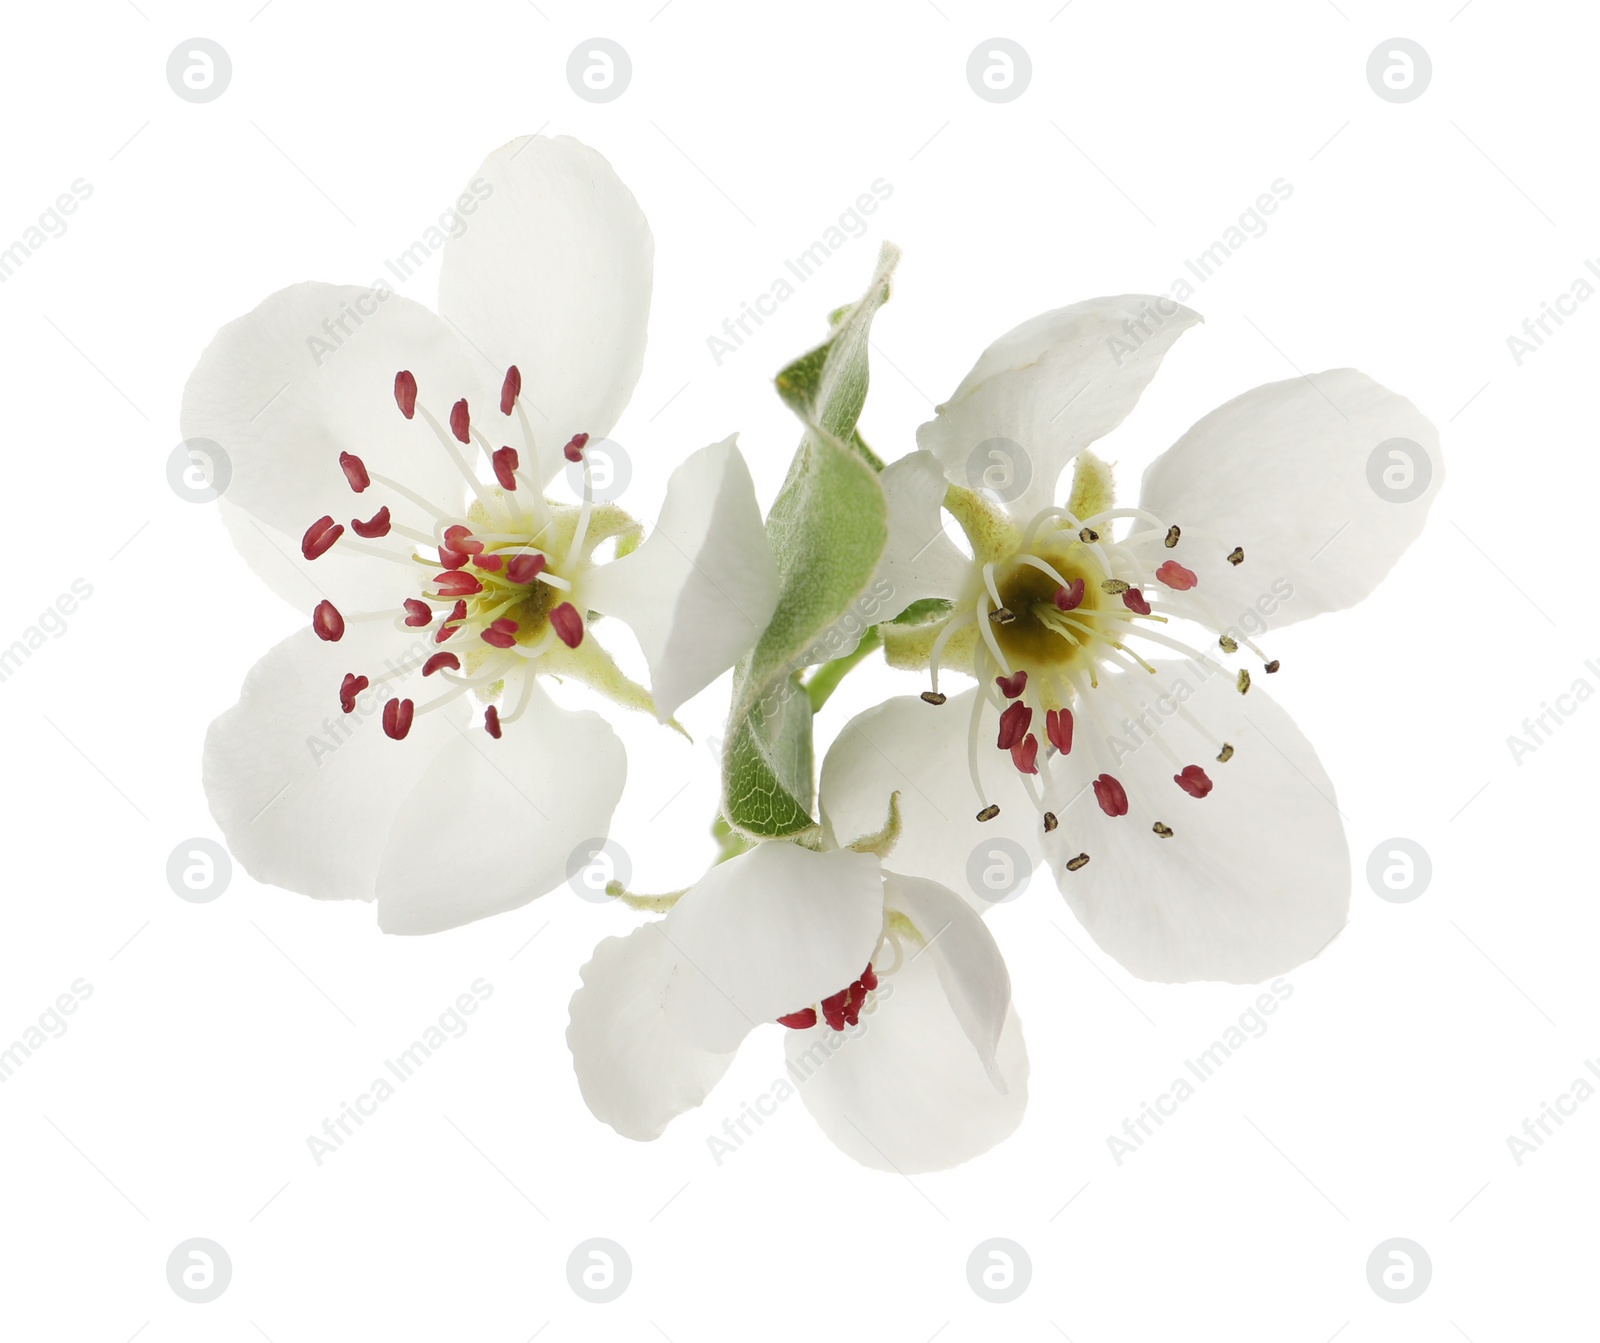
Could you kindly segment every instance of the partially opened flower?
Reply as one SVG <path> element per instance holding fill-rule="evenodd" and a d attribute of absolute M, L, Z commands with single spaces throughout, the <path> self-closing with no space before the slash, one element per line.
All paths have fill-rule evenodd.
<path fill-rule="evenodd" d="M 759 635 L 776 602 L 776 576 L 747 468 L 731 438 L 695 453 L 673 473 L 656 530 L 640 545 L 641 525 L 614 504 L 594 500 L 587 447 L 612 429 L 641 371 L 654 245 L 637 203 L 600 156 L 572 139 L 523 138 L 489 156 L 462 202 L 477 201 L 463 232 L 445 242 L 439 315 L 390 291 L 307 283 L 280 291 L 222 330 L 202 356 L 184 394 L 183 433 L 221 445 L 232 472 L 219 506 L 238 549 L 273 589 L 311 615 L 311 627 L 278 644 L 249 674 L 239 703 L 213 723 L 205 748 L 205 790 L 233 853 L 256 878 L 319 897 L 377 899 L 380 925 L 390 932 L 429 932 L 516 907 L 560 884 L 575 845 L 604 836 L 625 780 L 623 747 L 603 717 L 556 706 L 539 678 L 570 678 L 663 719 L 735 661 Z M 591 627 L 602 613 L 631 623 L 650 667 L 654 697 L 624 676 Z M 545 488 L 567 466 L 582 472 L 581 502 L 551 503 Z"/>
<path fill-rule="evenodd" d="M 679 898 L 665 918 L 600 942 L 572 1001 L 568 1039 L 583 1096 L 594 1113 L 624 1136 L 644 1141 L 658 1137 L 673 1118 L 702 1103 L 728 1068 L 745 1037 L 766 1023 L 782 1026 L 789 1074 L 807 1108 L 833 1142 L 863 1165 L 909 1173 L 953 1166 L 987 1150 L 1014 1131 L 1026 1106 L 1027 1058 L 1004 963 L 985 925 L 967 903 L 934 881 L 885 873 L 872 852 L 814 851 L 782 841 L 764 843 L 717 866 Z"/>
<path fill-rule="evenodd" d="M 883 627 L 891 664 L 930 672 L 924 695 L 891 700 L 855 718 L 830 752 L 821 780 L 821 807 L 832 829 L 853 834 L 887 790 L 902 789 L 905 831 L 893 865 L 959 886 L 972 854 L 1004 835 L 1035 861 L 1043 853 L 1067 901 L 1101 947 L 1148 979 L 1259 981 L 1313 957 L 1345 924 L 1350 863 L 1332 787 L 1310 744 L 1258 683 L 1281 666 L 1257 642 L 1263 632 L 1362 600 L 1417 536 L 1442 478 L 1436 428 L 1409 402 L 1349 368 L 1255 388 L 1204 417 L 1147 469 L 1137 507 L 1117 507 L 1108 468 L 1084 450 L 1125 419 L 1176 337 L 1200 318 L 1170 300 L 1134 296 L 1089 301 L 1035 318 L 997 341 L 917 437 L 921 450 L 884 470 L 893 521 L 884 566 L 900 603 L 943 598 L 926 624 Z M 1412 490 L 1379 490 L 1368 476 L 1379 448 L 1418 473 Z M 941 532 L 940 505 L 955 515 L 972 548 L 966 557 Z M 952 669 L 976 678 L 977 688 L 947 698 L 940 677 Z M 1056 493 L 1065 465 L 1077 461 L 1070 497 Z"/>

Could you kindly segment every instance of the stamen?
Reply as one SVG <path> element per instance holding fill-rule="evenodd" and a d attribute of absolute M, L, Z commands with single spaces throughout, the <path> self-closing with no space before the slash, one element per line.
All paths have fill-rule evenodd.
<path fill-rule="evenodd" d="M 500 409 L 503 415 L 509 416 L 520 393 L 522 382 L 520 372 L 516 365 L 511 365 L 506 372 L 501 390 Z"/>
<path fill-rule="evenodd" d="M 510 649 L 516 644 L 517 622 L 506 617 L 500 617 L 492 622 L 490 626 L 481 632 L 480 637 L 484 642 L 501 649 Z"/>
<path fill-rule="evenodd" d="M 1241 669 L 1238 673 L 1236 684 L 1236 688 L 1241 695 L 1247 693 L 1251 685 L 1250 672 L 1246 669 Z"/>
<path fill-rule="evenodd" d="M 362 493 L 372 482 L 364 464 L 360 458 L 347 452 L 340 452 L 339 464 L 352 490 L 357 493 Z"/>
<path fill-rule="evenodd" d="M 325 515 L 309 526 L 303 537 L 301 546 L 303 557 L 309 561 L 315 560 L 327 551 L 337 541 L 344 531 L 343 525 L 335 523 L 331 516 Z"/>
<path fill-rule="evenodd" d="M 404 417 L 409 420 L 414 417 L 418 389 L 414 375 L 409 371 L 402 370 L 396 374 L 394 385 L 394 396 Z"/>
<path fill-rule="evenodd" d="M 1098 532 L 1091 527 L 1085 526 L 1079 530 L 1079 540 L 1085 544 L 1094 544 L 1100 540 L 1100 536 Z"/>
<path fill-rule="evenodd" d="M 924 691 L 920 697 L 923 701 L 935 706 L 944 704 L 947 700 L 947 696 L 941 693 L 934 691 Z"/>
<path fill-rule="evenodd" d="M 1228 563 L 1236 567 L 1242 563 L 1244 559 L 1244 552 L 1242 547 L 1235 547 L 1226 557 Z"/>
<path fill-rule="evenodd" d="M 1020 744 L 1027 733 L 1034 710 L 1020 702 L 1014 702 L 1000 716 L 997 748 L 1003 750 L 1010 750 Z"/>
<path fill-rule="evenodd" d="M 481 570 L 491 572 L 499 572 L 504 566 L 504 559 L 500 554 L 484 553 L 473 557 L 473 566 Z"/>
<path fill-rule="evenodd" d="M 1175 561 L 1169 560 L 1158 567 L 1155 575 L 1158 581 L 1177 591 L 1187 591 L 1196 587 L 1198 582 L 1197 576 L 1190 570 Z"/>
<path fill-rule="evenodd" d="M 1181 529 L 1176 525 L 1171 525 L 1168 530 L 1164 542 L 1165 547 L 1169 549 L 1176 547 L 1181 535 Z"/>
<path fill-rule="evenodd" d="M 1085 584 L 1083 578 L 1075 578 L 1070 584 L 1057 590 L 1053 597 L 1053 602 L 1058 609 L 1064 612 L 1075 610 L 1082 604 L 1085 594 Z"/>
<path fill-rule="evenodd" d="M 354 711 L 357 696 L 369 687 L 370 681 L 366 676 L 346 673 L 340 686 L 339 697 L 342 712 L 348 714 Z"/>
<path fill-rule="evenodd" d="M 320 639 L 330 642 L 336 642 L 341 639 L 345 631 L 345 622 L 341 614 L 330 601 L 324 599 L 314 608 L 312 628 Z"/>
<path fill-rule="evenodd" d="M 1001 606 L 989 612 L 989 618 L 992 623 L 999 625 L 1003 625 L 1011 623 L 1016 619 L 1015 614 L 1007 608 Z"/>
<path fill-rule="evenodd" d="M 584 634 L 584 626 L 582 618 L 574 606 L 569 602 L 563 602 L 549 613 L 549 622 L 563 642 L 570 648 L 576 648 L 581 644 Z"/>
<path fill-rule="evenodd" d="M 1043 828 L 1045 833 L 1051 833 L 1057 828 L 1059 823 L 1056 815 L 1052 812 L 1046 811 L 1043 816 Z"/>
<path fill-rule="evenodd" d="M 777 1023 L 792 1029 L 808 1029 L 816 1025 L 818 1019 L 816 1009 L 811 1006 L 800 1011 L 784 1015 L 777 1018 Z"/>
<path fill-rule="evenodd" d="M 1110 817 L 1118 817 L 1128 814 L 1128 800 L 1126 792 L 1122 784 L 1110 774 L 1102 774 L 1093 783 L 1093 790 L 1097 801 L 1103 812 Z"/>
<path fill-rule="evenodd" d="M 1232 654 L 1237 652 L 1239 645 L 1235 640 L 1226 634 L 1219 635 L 1218 643 L 1225 653 Z"/>
<path fill-rule="evenodd" d="M 1073 714 L 1068 708 L 1057 709 L 1046 712 L 1046 735 L 1051 744 L 1063 755 L 1070 754 L 1072 747 L 1074 724 Z"/>
<path fill-rule="evenodd" d="M 975 815 L 978 822 L 987 822 L 997 817 L 1000 813 L 1000 808 L 996 804 L 991 804 L 980 811 Z"/>
<path fill-rule="evenodd" d="M 365 539 L 381 538 L 389 533 L 391 526 L 390 509 L 384 505 L 371 519 L 365 522 L 354 518 L 350 525 L 357 535 Z"/>
<path fill-rule="evenodd" d="M 583 450 L 589 441 L 590 435 L 585 432 L 575 433 L 564 447 L 563 452 L 566 459 L 570 462 L 576 463 L 583 460 Z"/>
<path fill-rule="evenodd" d="M 460 597 L 477 594 L 483 590 L 482 583 L 470 574 L 458 570 L 444 572 L 436 577 L 434 585 L 441 595 L 449 597 Z"/>
<path fill-rule="evenodd" d="M 499 484 L 508 492 L 514 492 L 517 487 L 515 473 L 519 466 L 519 457 L 515 449 L 509 446 L 496 449 L 491 458 L 494 473 Z"/>
<path fill-rule="evenodd" d="M 1069 860 L 1065 865 L 1067 871 L 1072 872 L 1077 872 L 1087 865 L 1090 860 L 1088 853 L 1081 853 L 1074 858 Z"/>
<path fill-rule="evenodd" d="M 1151 614 L 1151 608 L 1142 591 L 1136 588 L 1131 588 L 1122 594 L 1123 602 L 1126 608 L 1136 614 L 1147 616 Z"/>
<path fill-rule="evenodd" d="M 457 440 L 463 444 L 470 445 L 471 441 L 470 426 L 470 417 L 468 403 L 464 398 L 455 402 L 451 409 L 449 422 L 451 430 Z"/>
<path fill-rule="evenodd" d="M 1189 795 L 1196 798 L 1204 798 L 1212 791 L 1214 784 L 1199 765 L 1188 765 L 1180 773 L 1174 776 L 1174 781 Z"/>
<path fill-rule="evenodd" d="M 440 652 L 431 656 L 424 662 L 421 673 L 424 678 L 430 676 L 442 668 L 447 668 L 451 670 L 460 670 L 461 666 L 460 659 L 452 652 Z"/>
<path fill-rule="evenodd" d="M 1100 583 L 1100 589 L 1108 595 L 1119 596 L 1130 590 L 1132 585 L 1123 580 L 1112 578 L 1107 578 Z"/>
<path fill-rule="evenodd" d="M 1230 743 L 1223 743 L 1221 750 L 1216 758 L 1219 763 L 1226 763 L 1231 760 L 1235 753 L 1235 749 Z"/>
<path fill-rule="evenodd" d="M 384 706 L 382 717 L 383 730 L 390 738 L 396 740 L 403 740 L 408 733 L 412 724 L 415 708 L 412 700 L 391 698 Z"/>
<path fill-rule="evenodd" d="M 1163 838 L 1171 838 L 1175 832 L 1171 828 L 1159 820 L 1154 823 L 1152 829 L 1154 834 Z"/>
<path fill-rule="evenodd" d="M 1019 670 L 1011 676 L 996 678 L 996 684 L 1007 699 L 1014 699 L 1022 694 L 1027 684 L 1028 674 L 1026 670 Z"/>
<path fill-rule="evenodd" d="M 1010 749 L 1013 761 L 1019 771 L 1025 774 L 1038 774 L 1036 762 L 1039 744 L 1038 738 L 1030 732 L 1019 744 Z"/>
<path fill-rule="evenodd" d="M 531 584 L 546 567 L 546 556 L 541 553 L 522 553 L 511 557 L 507 563 L 506 572 L 511 582 L 522 585 Z"/>
<path fill-rule="evenodd" d="M 491 705 L 485 709 L 485 729 L 491 737 L 498 740 L 502 737 L 502 729 L 497 706 Z"/>
<path fill-rule="evenodd" d="M 459 623 L 451 623 L 464 621 L 467 609 L 465 600 L 458 600 L 450 613 L 444 620 L 435 636 L 435 643 L 442 643 L 451 637 L 460 627 Z"/>
<path fill-rule="evenodd" d="M 1264 664 L 1264 671 L 1269 674 L 1277 673 L 1281 666 L 1281 662 L 1276 659 Z"/>
<path fill-rule="evenodd" d="M 474 537 L 470 529 L 464 525 L 456 524 L 445 529 L 444 540 L 450 548 L 470 556 L 482 553 L 485 544 Z"/>

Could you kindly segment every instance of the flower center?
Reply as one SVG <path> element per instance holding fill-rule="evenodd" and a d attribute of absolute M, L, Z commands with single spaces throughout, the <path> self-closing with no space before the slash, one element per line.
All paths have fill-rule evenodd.
<path fill-rule="evenodd" d="M 819 1014 L 826 1025 L 838 1033 L 858 1024 L 862 1008 L 870 992 L 878 987 L 879 980 L 870 962 L 861 975 L 845 988 L 824 999 L 819 1004 L 776 1018 L 780 1024 L 792 1029 L 808 1029 L 818 1024 Z"/>
<path fill-rule="evenodd" d="M 1156 838 L 1169 839 L 1176 833 L 1165 817 L 1167 800 L 1142 796 L 1115 772 L 1127 749 L 1119 734 L 1144 718 L 1148 705 L 1137 698 L 1135 675 L 1157 670 L 1132 644 L 1147 644 L 1152 652 L 1176 652 L 1197 662 L 1207 676 L 1222 671 L 1243 695 L 1251 686 L 1249 670 L 1227 670 L 1211 653 L 1192 646 L 1166 629 L 1174 618 L 1209 631 L 1221 653 L 1232 656 L 1243 645 L 1260 658 L 1267 673 L 1280 669 L 1247 637 L 1223 624 L 1206 603 L 1197 574 L 1175 555 L 1183 530 L 1143 510 L 1109 508 L 1081 520 L 1065 508 L 1047 508 L 1022 528 L 1009 554 L 994 560 L 976 559 L 967 597 L 946 618 L 926 654 L 933 687 L 921 697 L 934 706 L 947 701 L 937 686 L 941 657 L 969 657 L 978 685 L 968 737 L 968 766 L 983 823 L 999 815 L 1000 807 L 989 800 L 978 769 L 982 713 L 991 705 L 999 715 L 994 748 L 1009 754 L 1040 814 L 1045 832 L 1057 830 L 1060 819 L 1044 805 L 1052 759 L 1069 755 L 1079 742 L 1100 770 L 1091 781 L 1093 800 L 1107 819 L 1141 815 Z M 1159 732 L 1150 738 L 1173 765 L 1174 796 L 1204 799 L 1215 785 L 1203 766 L 1177 758 Z M 1214 743 L 1218 764 L 1232 760 L 1236 749 L 1207 730 L 1180 701 L 1172 710 Z M 1218 555 L 1236 567 L 1245 561 L 1238 546 Z M 1079 871 L 1090 858 L 1083 852 L 1066 864 L 1069 871 Z M 1044 789 L 1030 782 L 1042 772 Z"/>
<path fill-rule="evenodd" d="M 584 464 L 584 495 L 579 507 L 559 507 L 541 498 L 538 447 L 520 401 L 521 375 L 514 365 L 504 375 L 499 411 L 519 427 L 522 451 L 508 445 L 496 448 L 474 423 L 466 399 L 454 402 L 445 427 L 419 400 L 416 379 L 404 369 L 395 376 L 394 395 L 401 414 L 410 421 L 420 414 L 456 466 L 473 497 L 463 517 L 458 503 L 440 505 L 415 493 L 401 482 L 370 472 L 359 456 L 342 452 L 338 464 L 354 494 L 376 489 L 434 519 L 431 532 L 398 524 L 386 502 L 369 519 L 351 519 L 348 531 L 329 514 L 312 523 L 302 539 L 302 556 L 313 561 L 336 546 L 407 567 L 416 575 L 417 596 L 405 598 L 399 608 L 350 615 L 350 621 L 387 621 L 401 634 L 431 629 L 434 651 L 411 654 L 391 671 L 441 678 L 443 693 L 419 706 L 409 699 L 390 698 L 381 716 L 387 736 L 404 740 L 415 718 L 472 691 L 490 700 L 520 677 L 520 695 L 502 720 L 498 703 L 486 707 L 483 727 L 494 739 L 521 714 L 530 699 L 535 664 L 558 643 L 575 650 L 583 641 L 586 620 L 573 598 L 576 577 L 584 566 L 593 508 L 592 475 L 584 451 L 590 435 L 578 433 L 562 449 L 567 460 Z M 347 617 L 326 599 L 313 612 L 313 628 L 320 638 L 333 643 L 343 638 Z M 354 712 L 356 697 L 372 683 L 365 674 L 346 672 L 338 696 L 343 713 Z M 473 468 L 474 447 L 480 450 L 495 480 L 491 485 Z M 525 455 L 535 469 L 531 478 L 522 462 Z"/>

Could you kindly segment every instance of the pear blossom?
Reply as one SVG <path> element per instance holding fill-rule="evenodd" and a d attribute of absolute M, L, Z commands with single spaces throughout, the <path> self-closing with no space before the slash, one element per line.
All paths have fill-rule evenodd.
<path fill-rule="evenodd" d="M 568 1040 L 583 1097 L 595 1115 L 627 1138 L 652 1141 L 677 1116 L 701 1104 L 723 1076 L 747 1036 L 768 1024 L 783 1028 L 786 1068 L 807 1109 L 838 1148 L 866 1166 L 909 1173 L 950 1167 L 986 1151 L 1014 1131 L 1026 1107 L 1027 1057 L 1005 964 L 982 919 L 964 900 L 936 882 L 887 872 L 874 851 L 820 851 L 772 840 L 719 864 L 676 900 L 665 917 L 599 943 L 571 1002 Z"/>
<path fill-rule="evenodd" d="M 1308 740 L 1261 686 L 1283 664 L 1263 646 L 1270 631 L 1357 603 L 1377 586 L 1419 532 L 1442 479 L 1437 430 L 1411 403 L 1355 370 L 1341 369 L 1255 388 L 1206 415 L 1147 468 L 1136 505 L 1117 505 L 1109 468 L 1086 450 L 1128 416 L 1176 338 L 1201 318 L 1169 299 L 1134 296 L 1096 299 L 1032 318 L 991 345 L 953 395 L 918 432 L 919 450 L 884 470 L 892 530 L 880 573 L 891 578 L 899 605 L 939 598 L 925 624 L 882 626 L 890 664 L 928 673 L 929 689 L 870 708 L 844 728 L 822 771 L 820 801 L 826 828 L 851 834 L 891 788 L 903 790 L 904 833 L 892 859 L 896 869 L 970 889 L 962 875 L 973 852 L 1003 837 L 1049 867 L 1063 895 L 1098 945 L 1141 978 L 1259 982 L 1313 957 L 1345 925 L 1351 866 L 1333 787 Z M 1412 498 L 1397 499 L 1369 485 L 1369 461 L 1394 440 L 1432 472 Z M 994 453 L 1016 473 L 996 491 L 971 474 Z M 966 555 L 942 531 L 941 506 L 957 520 L 971 547 Z M 976 687 L 947 696 L 947 673 L 970 675 Z M 1059 488 L 1067 464 L 1076 463 L 1070 493 Z"/>
<path fill-rule="evenodd" d="M 461 233 L 445 242 L 438 313 L 386 289 L 304 283 L 279 291 L 217 334 L 190 378 L 183 401 L 183 434 L 222 445 L 232 473 L 218 506 L 237 549 L 268 585 L 311 618 L 252 668 L 237 704 L 212 723 L 203 754 L 206 795 L 233 854 L 255 878 L 320 898 L 376 899 L 380 927 L 405 934 L 436 931 L 519 906 L 562 883 L 574 847 L 605 835 L 626 776 L 623 745 L 601 714 L 558 706 L 542 682 L 568 678 L 664 720 L 751 647 L 776 603 L 777 580 L 749 473 L 732 437 L 694 453 L 673 472 L 653 533 L 615 504 L 595 499 L 588 447 L 611 431 L 641 373 L 654 247 L 639 205 L 600 155 L 571 139 L 522 138 L 491 154 L 473 180 L 477 208 Z M 630 624 L 648 663 L 653 694 L 624 675 L 596 632 L 602 614 Z M 568 466 L 584 480 L 577 503 L 552 502 L 545 489 Z"/>

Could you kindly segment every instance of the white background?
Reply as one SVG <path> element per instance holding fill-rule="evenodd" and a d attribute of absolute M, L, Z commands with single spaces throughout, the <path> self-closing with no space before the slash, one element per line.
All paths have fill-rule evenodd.
<path fill-rule="evenodd" d="M 1599 1055 L 1592 805 L 1600 707 L 1591 701 L 1518 765 L 1505 740 L 1600 657 L 1593 619 L 1596 302 L 1517 366 L 1505 341 L 1600 255 L 1593 163 L 1595 16 L 1576 4 L 1275 0 L 1251 4 L 711 3 L 272 4 L 91 0 L 8 9 L 0 58 L 2 248 L 80 176 L 94 193 L 0 288 L 7 576 L 0 588 L 0 645 L 20 636 L 79 577 L 94 593 L 0 689 L 7 783 L 0 1045 L 18 1037 L 78 978 L 93 986 L 68 1025 L 0 1085 L 0 1334 L 44 1340 L 862 1338 L 1501 1340 L 1590 1336 L 1600 1097 L 1517 1166 L 1505 1140 Z M 617 438 L 635 465 L 625 504 L 650 519 L 673 461 L 737 428 L 767 504 L 798 437 L 769 380 L 865 282 L 881 237 L 906 248 L 894 299 L 879 317 L 866 439 L 895 457 L 990 339 L 1034 312 L 1101 293 L 1161 292 L 1279 177 L 1293 197 L 1190 301 L 1209 320 L 1179 343 L 1135 415 L 1105 445 L 1130 493 L 1144 462 L 1209 408 L 1258 383 L 1351 363 L 1409 396 L 1442 427 L 1448 479 L 1423 537 L 1371 601 L 1280 635 L 1272 688 L 1318 745 L 1340 795 L 1356 871 L 1350 927 L 1293 985 L 1272 1023 L 1120 1167 L 1105 1141 L 1250 1005 L 1251 989 L 1143 984 L 1095 949 L 1043 875 L 993 916 L 1031 1048 L 1033 1104 L 1014 1139 L 960 1171 L 908 1180 L 855 1168 L 792 1100 L 718 1166 L 706 1139 L 780 1077 L 778 1027 L 758 1031 L 713 1097 L 648 1147 L 618 1139 L 582 1107 L 564 1045 L 565 1005 L 592 943 L 635 919 L 560 891 L 517 912 L 426 940 L 380 936 L 370 906 L 318 904 L 235 875 L 214 903 L 180 902 L 165 881 L 169 853 L 214 831 L 199 784 L 199 741 L 257 656 L 303 620 L 252 578 L 210 508 L 178 499 L 165 480 L 183 381 L 216 327 L 302 278 L 369 284 L 436 219 L 495 145 L 543 127 L 596 145 L 640 198 L 658 243 L 647 367 Z M 685 709 L 698 746 L 629 720 L 630 784 L 615 829 L 645 890 L 687 883 L 708 860 L 723 682 Z M 305 1142 L 479 976 L 494 993 L 450 1044 L 319 1168 Z M 705 342 L 880 177 L 894 193 L 854 239 L 719 368 Z M 567 1287 L 567 1254 L 594 1235 L 625 1246 L 634 1276 L 620 1300 L 593 1306 Z M 995 1235 L 1026 1247 L 1034 1280 L 1014 1304 L 990 1305 L 967 1286 L 968 1253 Z M 198 1235 L 227 1248 L 234 1279 L 213 1304 L 181 1301 L 164 1275 L 171 1248 Z M 983 102 L 965 82 L 968 53 L 999 34 L 1031 53 L 1032 85 L 1012 103 Z M 165 82 L 168 53 L 198 35 L 231 53 L 232 85 L 211 104 L 182 102 Z M 1367 86 L 1368 53 L 1395 35 L 1422 43 L 1435 71 L 1422 98 L 1396 106 Z M 588 104 L 565 81 L 568 53 L 597 34 L 627 48 L 633 82 L 615 102 Z M 1418 1301 L 1395 1306 L 1368 1287 L 1368 1253 L 1397 1235 L 1426 1247 L 1434 1280 Z M 1419 899 L 1391 905 L 1365 885 L 1367 855 L 1397 835 L 1427 849 L 1434 877 Z M 829 706 L 824 738 L 855 708 L 915 683 L 868 668 Z M 431 303 L 438 260 L 400 291 Z"/>

